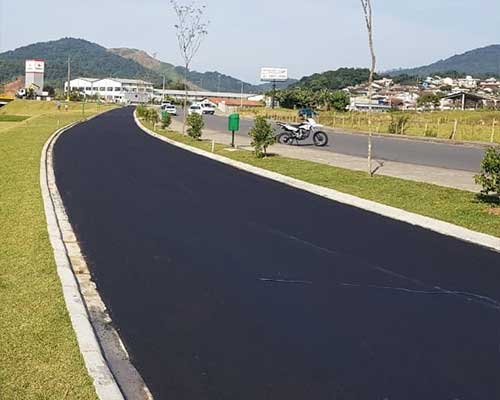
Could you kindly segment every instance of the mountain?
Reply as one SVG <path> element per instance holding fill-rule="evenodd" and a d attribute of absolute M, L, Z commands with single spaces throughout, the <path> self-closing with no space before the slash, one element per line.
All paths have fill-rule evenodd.
<path fill-rule="evenodd" d="M 59 40 L 33 44 L 0 54 L 0 83 L 15 80 L 18 75 L 24 75 L 24 63 L 27 58 L 40 58 L 46 60 L 46 67 L 45 78 L 47 85 L 62 86 L 62 82 L 67 78 L 67 59 L 71 57 L 71 76 L 103 77 L 107 76 L 134 79 L 144 79 L 159 85 L 163 77 L 158 73 L 132 60 L 124 58 L 109 51 L 100 45 L 82 39 L 64 38 Z"/>
<path fill-rule="evenodd" d="M 188 76 L 188 80 L 191 84 L 190 86 L 212 91 L 240 92 L 243 83 L 243 91 L 246 93 L 260 93 L 271 89 L 272 85 L 270 84 L 254 85 L 231 76 L 215 71 L 205 72 L 189 71 Z M 109 51 L 122 57 L 130 59 L 162 75 L 166 76 L 167 80 L 174 82 L 182 82 L 184 79 L 185 68 L 181 66 L 175 66 L 172 64 L 160 61 L 141 50 L 128 48 L 114 48 Z M 290 79 L 289 82 L 279 84 L 279 87 L 285 87 L 296 81 Z"/>
<path fill-rule="evenodd" d="M 467 74 L 475 76 L 486 76 L 491 75 L 500 76 L 500 45 L 492 45 L 486 47 L 475 49 L 462 54 L 453 56 L 422 67 L 389 71 L 388 74 L 395 76 L 404 74 L 416 76 L 426 76 L 451 71 L 455 71 L 461 74 Z"/>
<path fill-rule="evenodd" d="M 292 85 L 292 87 L 298 87 L 306 89 L 315 90 L 329 89 L 330 90 L 339 90 L 349 86 L 353 86 L 367 82 L 369 79 L 370 72 L 368 69 L 356 68 L 340 68 L 333 71 L 328 71 L 321 73 L 317 73 L 310 76 L 303 77 L 302 79 Z"/>

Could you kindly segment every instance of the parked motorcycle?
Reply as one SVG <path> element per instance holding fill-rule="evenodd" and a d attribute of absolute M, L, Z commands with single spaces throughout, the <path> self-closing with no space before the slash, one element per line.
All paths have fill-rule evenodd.
<path fill-rule="evenodd" d="M 277 136 L 278 143 L 291 145 L 295 141 L 298 145 L 298 142 L 308 139 L 312 134 L 313 143 L 317 146 L 322 147 L 328 145 L 328 137 L 326 133 L 317 129 L 323 126 L 319 124 L 313 119 L 309 118 L 299 124 L 288 124 L 290 123 L 277 122 L 277 125 L 283 130 Z"/>

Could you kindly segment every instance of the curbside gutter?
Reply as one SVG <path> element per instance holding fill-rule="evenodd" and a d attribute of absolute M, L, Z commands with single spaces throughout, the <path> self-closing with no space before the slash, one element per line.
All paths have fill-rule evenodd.
<path fill-rule="evenodd" d="M 85 365 L 100 400 L 119 400 L 132 399 L 149 400 L 153 398 L 140 375 L 132 364 L 124 345 L 112 324 L 111 319 L 94 283 L 65 210 L 63 202 L 57 187 L 53 165 L 53 148 L 58 137 L 81 122 L 76 122 L 60 129 L 51 136 L 43 147 L 40 166 L 40 183 L 50 242 L 52 246 L 58 274 L 61 282 L 64 299 Z M 99 116 L 97 115 L 86 120 Z"/>
<path fill-rule="evenodd" d="M 292 187 L 306 191 L 337 202 L 355 207 L 393 219 L 424 228 L 435 232 L 494 250 L 500 252 L 500 238 L 467 229 L 456 225 L 392 207 L 316 185 L 257 167 L 187 145 L 180 143 L 158 134 L 143 126 L 134 111 L 134 118 L 136 123 L 144 132 L 158 139 L 175 146 L 191 152 L 251 173 L 285 184 Z"/>

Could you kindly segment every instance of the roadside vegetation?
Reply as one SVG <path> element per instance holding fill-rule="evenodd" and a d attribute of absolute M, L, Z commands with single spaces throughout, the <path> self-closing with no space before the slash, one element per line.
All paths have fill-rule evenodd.
<path fill-rule="evenodd" d="M 43 399 L 97 399 L 91 379 L 87 374 L 67 312 L 48 236 L 39 183 L 39 169 L 41 152 L 45 142 L 56 129 L 81 119 L 81 104 L 70 103 L 68 111 L 57 111 L 55 103 L 45 102 L 16 101 L 0 109 L 0 116 L 29 116 L 29 118 L 15 123 L 4 129 L 0 126 L 0 351 L 0 399 L 18 400 Z M 86 114 L 90 115 L 97 112 L 97 104 L 86 104 Z M 100 112 L 110 107 L 100 105 Z"/>
<path fill-rule="evenodd" d="M 409 111 L 398 111 L 372 114 L 372 125 L 375 133 L 397 134 L 444 139 L 453 139 L 459 141 L 474 141 L 500 144 L 500 111 L 462 111 L 429 111 L 425 112 Z M 368 132 L 369 128 L 369 118 L 368 113 L 360 112 L 348 112 L 322 111 L 314 118 L 320 123 L 327 126 L 348 131 Z M 243 109 L 239 112 L 244 116 L 251 117 L 261 115 L 273 119 L 293 122 L 298 121 L 297 110 L 280 108 L 274 110 L 263 108 Z M 404 126 L 404 130 L 393 128 L 398 125 Z"/>
<path fill-rule="evenodd" d="M 216 144 L 214 152 L 223 156 L 311 183 L 419 214 L 455 224 L 466 228 L 500 237 L 500 202 L 497 197 L 490 197 L 469 192 L 390 177 L 376 175 L 372 177 L 363 172 L 349 170 L 318 163 L 283 157 L 271 154 L 267 157 L 259 158 L 248 150 L 227 151 L 228 146 Z M 156 132 L 176 141 L 209 151 L 212 147 L 210 141 L 204 141 L 194 140 L 187 136 L 175 132 L 158 129 Z M 151 130 L 153 125 L 144 123 Z"/>

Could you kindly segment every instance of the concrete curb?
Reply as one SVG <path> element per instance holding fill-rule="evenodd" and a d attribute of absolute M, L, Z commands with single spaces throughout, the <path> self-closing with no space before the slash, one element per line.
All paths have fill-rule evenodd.
<path fill-rule="evenodd" d="M 60 129 L 51 136 L 43 147 L 40 168 L 40 183 L 50 242 L 52 246 L 58 274 L 61 284 L 66 305 L 82 356 L 88 372 L 93 381 L 99 400 L 153 399 L 142 379 L 131 363 L 125 348 L 117 332 L 111 324 L 111 320 L 94 284 L 70 223 L 57 187 L 53 167 L 53 147 L 59 136 L 81 122 L 76 122 Z"/>
<path fill-rule="evenodd" d="M 485 247 L 500 252 L 500 238 L 470 230 L 456 225 L 399 209 L 394 207 L 388 206 L 347 194 L 331 189 L 312 184 L 280 174 L 262 169 L 190 146 L 175 141 L 167 138 L 156 133 L 143 126 L 134 112 L 134 118 L 138 126 L 146 133 L 158 139 L 188 151 L 234 167 L 290 186 L 296 188 L 315 194 L 340 203 L 352 206 L 390 218 L 417 226 L 448 236 Z"/>

